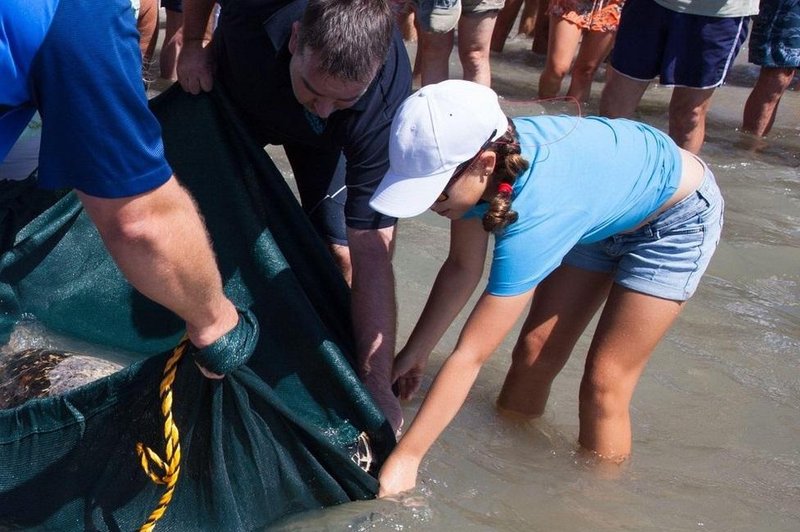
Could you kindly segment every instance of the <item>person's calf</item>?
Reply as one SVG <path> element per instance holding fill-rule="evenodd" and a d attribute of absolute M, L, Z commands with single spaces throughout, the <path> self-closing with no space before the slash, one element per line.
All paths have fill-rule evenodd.
<path fill-rule="evenodd" d="M 704 140 L 706 119 L 714 89 L 699 89 L 676 87 L 673 91 L 669 107 L 669 134 L 680 147 L 695 154 L 699 153 Z"/>
<path fill-rule="evenodd" d="M 623 390 L 601 385 L 584 375 L 579 394 L 579 418 L 580 422 L 579 443 L 583 448 L 594 453 L 600 459 L 616 462 L 624 461 L 631 453 L 631 432 L 629 408 L 630 394 Z"/>
<path fill-rule="evenodd" d="M 420 59 L 420 68 L 421 84 L 424 85 L 434 84 L 449 78 L 449 57 L 452 50 L 453 42 L 453 31 L 443 34 L 428 32 L 422 32 L 418 34 L 419 44 L 417 55 Z"/>
<path fill-rule="evenodd" d="M 669 121 L 669 134 L 678 146 L 694 154 L 698 154 L 702 147 L 705 135 L 705 113 L 691 113 L 687 115 L 674 115 L 670 112 Z"/>
<path fill-rule="evenodd" d="M 470 51 L 464 54 L 460 54 L 464 80 L 476 82 L 487 86 L 491 86 L 491 69 L 490 65 L 489 54 L 482 51 Z"/>
<path fill-rule="evenodd" d="M 549 396 L 552 383 L 563 368 L 569 357 L 569 352 L 548 351 L 544 350 L 550 336 L 532 333 L 522 338 L 515 347 L 512 356 L 512 363 L 507 373 L 497 400 L 497 407 L 504 412 L 512 412 L 518 415 L 530 417 L 540 417 L 544 412 Z"/>
<path fill-rule="evenodd" d="M 570 85 L 566 95 L 569 97 L 575 98 L 579 104 L 586 104 L 590 99 L 594 75 L 596 71 L 596 66 L 595 68 L 585 69 L 577 71 L 573 70 L 571 77 Z"/>
<path fill-rule="evenodd" d="M 742 128 L 744 132 L 751 133 L 758 136 L 764 136 L 770 131 L 776 115 L 778 106 L 783 94 L 792 82 L 795 70 L 791 68 L 780 68 L 762 67 L 759 77 L 744 106 Z"/>

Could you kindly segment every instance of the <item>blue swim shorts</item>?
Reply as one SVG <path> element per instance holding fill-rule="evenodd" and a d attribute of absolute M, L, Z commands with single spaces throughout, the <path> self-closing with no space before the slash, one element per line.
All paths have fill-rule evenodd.
<path fill-rule="evenodd" d="M 611 66 L 618 72 L 630 78 L 642 81 L 649 81 L 659 76 L 661 85 L 688 87 L 702 89 L 714 88 L 722 84 L 737 54 L 747 35 L 749 17 L 724 18 L 680 13 L 664 8 L 652 0 L 627 0 L 622 10 L 621 19 L 611 59 Z"/>
<path fill-rule="evenodd" d="M 800 68 L 800 0 L 761 0 L 759 13 L 753 20 L 749 46 L 749 61 L 754 64 L 766 67 L 793 68 Z"/>
<path fill-rule="evenodd" d="M 564 258 L 563 263 L 586 270 L 601 272 L 614 272 L 615 283 L 632 290 L 664 299 L 685 301 L 693 295 L 719 242 L 723 221 L 724 202 L 711 170 L 707 169 L 702 183 L 695 192 L 681 200 L 654 219 L 636 230 L 612 236 L 594 244 L 577 245 Z"/>

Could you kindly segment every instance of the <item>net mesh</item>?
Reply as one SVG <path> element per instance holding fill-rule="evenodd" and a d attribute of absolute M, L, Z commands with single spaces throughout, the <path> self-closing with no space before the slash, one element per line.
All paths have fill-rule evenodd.
<path fill-rule="evenodd" d="M 155 530 L 249 530 L 262 528 L 288 514 L 374 496 L 377 485 L 373 475 L 394 444 L 391 428 L 359 382 L 351 366 L 353 349 L 347 286 L 274 165 L 261 148 L 251 142 L 220 92 L 193 97 L 173 86 L 152 102 L 152 108 L 162 125 L 167 157 L 179 178 L 196 199 L 212 239 L 227 293 L 237 306 L 253 309 L 262 330 L 255 354 L 247 364 L 220 381 L 205 380 L 189 357 L 178 361 L 172 386 L 172 414 L 180 432 L 181 464 L 173 498 Z M 129 287 L 107 253 L 73 193 L 41 191 L 30 181 L 4 184 L 0 192 L 2 226 L 0 264 L 0 331 L 7 339 L 19 319 L 32 317 L 57 333 L 138 355 L 138 359 L 118 372 L 57 396 L 33 399 L 0 414 L 0 528 L 114 530 L 134 530 L 143 524 L 165 490 L 147 477 L 136 454 L 137 442 L 157 450 L 165 448 L 159 388 L 165 364 L 184 331 L 181 320 Z"/>

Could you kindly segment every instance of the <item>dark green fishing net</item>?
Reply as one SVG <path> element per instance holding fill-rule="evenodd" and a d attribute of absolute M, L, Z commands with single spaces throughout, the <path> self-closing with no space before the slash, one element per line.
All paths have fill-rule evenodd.
<path fill-rule="evenodd" d="M 261 148 L 250 141 L 220 93 L 191 97 L 174 86 L 151 103 L 162 125 L 167 156 L 177 175 L 197 200 L 213 241 L 228 296 L 240 307 L 252 309 L 261 326 L 260 338 L 252 359 L 221 381 L 206 380 L 189 357 L 181 359 L 173 387 L 173 415 L 180 432 L 181 468 L 175 494 L 155 530 L 249 530 L 261 528 L 292 513 L 374 496 L 378 483 L 360 467 L 370 462 L 373 475 L 395 442 L 390 428 L 351 368 L 353 348 L 347 288 L 324 246 L 309 224 L 279 172 Z M 164 448 L 159 385 L 166 360 L 183 333 L 182 321 L 131 289 L 117 269 L 73 193 L 41 192 L 31 181 L 3 184 L 0 193 L 0 332 L 6 339 L 20 317 L 31 316 L 53 331 L 103 346 L 142 354 L 140 360 L 114 374 L 58 396 L 33 399 L 16 408 L 0 410 L 0 528 L 132 531 L 143 524 L 165 490 L 143 472 L 135 449 L 138 441 L 156 450 Z"/>

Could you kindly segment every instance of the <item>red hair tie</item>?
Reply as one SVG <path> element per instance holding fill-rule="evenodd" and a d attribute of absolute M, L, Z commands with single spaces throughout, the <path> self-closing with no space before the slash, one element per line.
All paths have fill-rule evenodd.
<path fill-rule="evenodd" d="M 511 195 L 513 191 L 513 189 L 512 185 L 506 182 L 502 182 L 498 187 L 498 193 L 501 194 L 507 195 Z"/>

